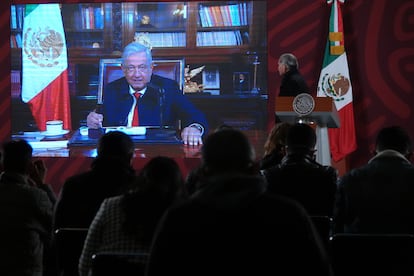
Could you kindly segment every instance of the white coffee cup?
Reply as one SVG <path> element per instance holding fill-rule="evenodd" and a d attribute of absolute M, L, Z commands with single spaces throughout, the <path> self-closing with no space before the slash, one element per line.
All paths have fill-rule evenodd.
<path fill-rule="evenodd" d="M 63 121 L 59 120 L 54 120 L 50 121 L 47 121 L 46 124 L 46 131 L 49 133 L 58 133 L 62 132 L 63 128 Z"/>

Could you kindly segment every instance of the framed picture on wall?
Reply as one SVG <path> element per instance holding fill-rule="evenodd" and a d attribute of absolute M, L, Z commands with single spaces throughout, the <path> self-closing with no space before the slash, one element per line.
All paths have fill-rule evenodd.
<path fill-rule="evenodd" d="M 249 72 L 234 72 L 233 75 L 233 88 L 236 93 L 243 93 L 250 92 L 250 76 Z"/>
<path fill-rule="evenodd" d="M 202 76 L 203 92 L 208 93 L 212 95 L 219 95 L 220 93 L 220 77 L 219 70 L 218 66 L 213 66 L 209 65 L 211 66 L 206 66 L 202 72 Z"/>
<path fill-rule="evenodd" d="M 206 66 L 204 70 L 202 72 L 202 79 L 203 87 L 206 89 L 219 89 L 220 87 L 220 79 L 219 70 L 217 66 Z"/>

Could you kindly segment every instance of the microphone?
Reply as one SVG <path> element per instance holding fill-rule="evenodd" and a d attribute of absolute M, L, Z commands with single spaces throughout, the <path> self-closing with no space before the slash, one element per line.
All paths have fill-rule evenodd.
<path fill-rule="evenodd" d="M 163 116 L 164 112 L 165 93 L 165 89 L 153 83 L 149 82 L 148 84 L 147 82 L 147 87 L 148 87 L 157 91 L 158 92 L 159 100 L 159 104 L 160 112 L 159 116 L 160 120 L 160 129 L 163 129 L 164 127 L 164 120 Z"/>

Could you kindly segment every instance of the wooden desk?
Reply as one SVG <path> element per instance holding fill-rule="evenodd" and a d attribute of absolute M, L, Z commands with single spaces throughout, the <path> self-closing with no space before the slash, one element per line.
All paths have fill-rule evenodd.
<path fill-rule="evenodd" d="M 56 194 L 59 194 L 61 188 L 66 179 L 72 175 L 89 170 L 91 164 L 96 154 L 96 147 L 72 147 L 68 148 L 51 150 L 36 150 L 33 154 L 35 158 L 41 159 L 46 163 L 47 171 L 46 182 L 52 186 Z M 181 144 L 138 144 L 135 149 L 135 157 L 133 160 L 133 166 L 136 170 L 140 170 L 152 157 L 163 155 L 173 158 L 178 164 L 184 176 L 185 176 L 193 169 L 200 165 L 201 161 L 201 146 L 188 146 Z M 259 160 L 263 155 L 263 147 L 267 134 L 261 130 L 249 130 L 244 132 L 249 138 L 256 151 L 256 156 Z"/>
<path fill-rule="evenodd" d="M 265 129 L 267 121 L 268 113 L 267 109 L 268 99 L 268 95 L 234 94 L 210 95 L 206 93 L 188 93 L 186 95 L 193 104 L 205 114 L 209 123 L 210 129 L 214 129 L 223 124 L 231 125 L 241 129 Z M 71 97 L 72 119 L 72 127 L 77 128 L 86 124 L 86 118 L 90 110 L 95 108 L 97 99 L 89 96 Z M 24 122 L 16 122 L 16 126 L 13 121 L 13 127 L 16 127 L 16 130 L 28 128 L 24 125 L 20 125 Z M 19 106 L 19 112 L 23 112 L 24 106 Z M 14 105 L 22 105 L 21 103 L 15 102 Z M 22 116 L 15 114 L 16 118 L 22 118 L 16 116 Z M 26 109 L 26 114 L 28 111 L 30 116 L 30 111 Z"/>

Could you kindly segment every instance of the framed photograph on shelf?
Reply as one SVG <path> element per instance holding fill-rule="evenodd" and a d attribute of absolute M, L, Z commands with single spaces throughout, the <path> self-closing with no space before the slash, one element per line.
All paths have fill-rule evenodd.
<path fill-rule="evenodd" d="M 220 76 L 218 66 L 206 66 L 202 72 L 202 80 L 204 91 L 209 93 L 213 95 L 219 95 L 220 93 Z"/>
<path fill-rule="evenodd" d="M 234 72 L 233 75 L 233 86 L 235 93 L 246 93 L 250 92 L 250 76 L 249 72 Z"/>

